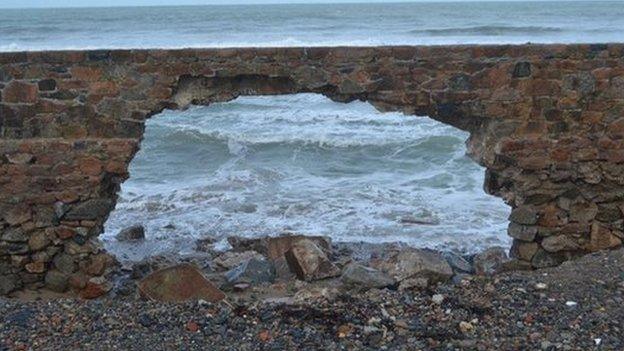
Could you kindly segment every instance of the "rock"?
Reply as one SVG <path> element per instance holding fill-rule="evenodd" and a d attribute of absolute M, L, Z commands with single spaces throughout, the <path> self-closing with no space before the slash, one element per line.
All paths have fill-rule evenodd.
<path fill-rule="evenodd" d="M 27 242 L 28 238 L 25 234 L 21 228 L 9 228 L 5 230 L 4 231 L 4 232 L 0 238 L 0 240 L 8 242 L 12 242 L 16 243 L 21 242 Z"/>
<path fill-rule="evenodd" d="M 203 238 L 195 241 L 195 250 L 201 252 L 212 252 L 215 241 L 214 239 L 210 238 Z"/>
<path fill-rule="evenodd" d="M 76 266 L 74 258 L 70 255 L 66 254 L 59 254 L 54 257 L 53 261 L 55 268 L 61 272 L 66 274 L 70 274 L 76 271 Z"/>
<path fill-rule="evenodd" d="M 276 277 L 278 280 L 283 281 L 289 281 L 295 278 L 295 274 L 291 271 L 287 261 L 285 257 L 281 257 L 272 261 L 275 269 Z"/>
<path fill-rule="evenodd" d="M 151 300 L 166 302 L 180 302 L 192 300 L 203 300 L 211 302 L 216 302 L 225 298 L 225 294 L 204 277 L 200 271 L 192 265 L 188 264 L 181 264 L 157 271 L 149 275 L 138 283 L 139 292 L 144 296 Z"/>
<path fill-rule="evenodd" d="M 513 238 L 527 242 L 532 242 L 537 234 L 537 227 L 533 226 L 529 226 L 523 225 L 517 223 L 511 222 L 508 227 L 508 235 Z"/>
<path fill-rule="evenodd" d="M 529 77 L 531 74 L 531 64 L 528 62 L 518 62 L 514 67 L 514 68 L 512 76 L 514 78 L 520 78 Z"/>
<path fill-rule="evenodd" d="M 458 255 L 448 252 L 443 254 L 443 256 L 447 261 L 454 271 L 458 273 L 466 273 L 470 274 L 474 272 L 474 268 L 471 263 L 464 258 Z"/>
<path fill-rule="evenodd" d="M 43 262 L 32 262 L 25 265 L 25 267 L 26 271 L 30 273 L 44 273 L 46 270 L 46 264 Z"/>
<path fill-rule="evenodd" d="M 101 218 L 107 215 L 112 209 L 114 205 L 113 201 L 109 199 L 92 199 L 81 203 L 75 206 L 66 213 L 64 219 L 69 221 L 78 220 L 96 220 Z"/>
<path fill-rule="evenodd" d="M 440 294 L 434 294 L 431 299 L 433 303 L 438 304 L 438 305 L 443 303 L 442 302 L 444 301 L 444 296 Z"/>
<path fill-rule="evenodd" d="M 532 225 L 537 224 L 538 216 L 536 211 L 530 207 L 526 206 L 521 206 L 513 209 L 509 217 L 509 220 L 516 223 L 526 225 Z"/>
<path fill-rule="evenodd" d="M 22 205 L 23 206 L 14 206 L 4 213 L 4 218 L 6 222 L 10 225 L 15 226 L 22 224 L 28 221 L 32 218 L 32 212 L 30 207 Z"/>
<path fill-rule="evenodd" d="M 598 223 L 599 222 L 594 222 L 591 227 L 590 240 L 588 248 L 591 251 L 596 251 L 616 247 L 622 245 L 622 240 L 611 232 L 612 231 Z"/>
<path fill-rule="evenodd" d="M 84 288 L 80 292 L 80 296 L 84 299 L 94 299 L 102 296 L 112 289 L 112 285 L 103 277 L 97 277 L 89 279 Z"/>
<path fill-rule="evenodd" d="M 409 248 L 399 252 L 385 260 L 383 260 L 377 263 L 377 268 L 387 273 L 401 283 L 400 288 L 404 289 L 410 287 L 421 286 L 424 281 L 425 285 L 449 280 L 453 276 L 453 271 L 451 267 L 448 263 L 439 253 L 427 250 Z"/>
<path fill-rule="evenodd" d="M 241 264 L 237 267 L 225 273 L 225 277 L 230 284 L 237 284 L 246 283 L 250 284 L 271 283 L 275 280 L 275 270 L 272 263 L 263 259 L 251 258 Z"/>
<path fill-rule="evenodd" d="M 575 240 L 571 237 L 567 235 L 557 235 L 555 236 L 551 236 L 547 237 L 542 240 L 541 245 L 546 251 L 550 252 L 554 252 L 570 250 L 575 250 L 579 249 L 579 247 Z"/>
<path fill-rule="evenodd" d="M 14 154 L 7 154 L 6 156 L 8 161 L 13 164 L 17 164 L 22 165 L 31 163 L 33 161 L 34 157 L 33 155 L 25 153 L 18 153 Z"/>
<path fill-rule="evenodd" d="M 45 248 L 49 245 L 51 241 L 50 240 L 44 231 L 39 231 L 32 234 L 31 235 L 28 241 L 29 246 L 32 251 L 37 251 L 41 250 Z"/>
<path fill-rule="evenodd" d="M 564 256 L 558 253 L 550 253 L 540 248 L 536 253 L 533 258 L 531 262 L 532 266 L 536 268 L 541 268 L 552 267 L 556 266 L 560 264 L 565 260 Z"/>
<path fill-rule="evenodd" d="M 55 270 L 49 270 L 45 276 L 45 287 L 50 290 L 57 292 L 61 292 L 61 293 L 66 291 L 68 287 L 68 282 L 69 276 L 62 272 Z"/>
<path fill-rule="evenodd" d="M 474 330 L 474 326 L 470 323 L 469 322 L 461 321 L 458 326 L 460 331 L 461 332 L 465 334 L 468 333 L 472 332 Z"/>
<path fill-rule="evenodd" d="M 539 244 L 534 242 L 524 242 L 520 240 L 514 240 L 512 246 L 510 250 L 510 256 L 516 258 L 530 262 L 537 251 L 539 247 Z"/>
<path fill-rule="evenodd" d="M 9 294 L 13 291 L 18 288 L 19 279 L 18 275 L 14 274 L 6 274 L 4 275 L 0 275 L 0 296 Z"/>
<path fill-rule="evenodd" d="M 220 267 L 224 269 L 229 270 L 236 267 L 240 265 L 244 262 L 250 259 L 254 258 L 259 260 L 264 258 L 261 254 L 255 251 L 251 251 L 237 252 L 228 251 L 213 259 L 213 263 Z"/>
<path fill-rule="evenodd" d="M 117 241 L 134 241 L 141 240 L 145 239 L 145 231 L 143 225 L 134 225 L 121 230 L 116 236 Z"/>
<path fill-rule="evenodd" d="M 351 263 L 345 268 L 341 277 L 342 282 L 346 285 L 361 288 L 385 288 L 396 284 L 396 281 L 390 276 L 383 272 L 377 270 L 373 268 L 367 267 L 357 263 Z"/>
<path fill-rule="evenodd" d="M 503 248 L 499 247 L 492 247 L 474 256 L 474 266 L 476 274 L 481 275 L 492 275 L 498 273 L 498 270 L 504 262 L 508 261 L 508 257 L 506 252 Z"/>
<path fill-rule="evenodd" d="M 285 256 L 283 255 L 291 248 L 294 243 L 305 239 L 313 242 L 324 251 L 327 256 L 331 255 L 331 241 L 328 237 L 318 236 L 292 235 L 289 234 L 276 237 L 250 238 L 232 237 L 228 238 L 228 242 L 232 247 L 234 251 L 255 251 L 260 253 L 272 260 L 275 260 Z"/>
<path fill-rule="evenodd" d="M 285 256 L 289 266 L 299 279 L 307 281 L 323 279 L 340 275 L 340 271 L 327 257 L 325 253 L 313 241 L 306 239 L 302 239 L 293 243 L 290 249 L 286 252 Z"/>

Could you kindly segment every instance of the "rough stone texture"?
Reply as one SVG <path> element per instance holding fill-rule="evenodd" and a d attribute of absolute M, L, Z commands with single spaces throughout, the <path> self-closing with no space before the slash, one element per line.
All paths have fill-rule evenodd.
<path fill-rule="evenodd" d="M 295 273 L 299 279 L 309 281 L 323 279 L 340 275 L 340 271 L 328 258 L 322 249 L 311 240 L 306 239 L 302 239 L 295 242 L 285 254 L 285 257 L 289 267 Z"/>
<path fill-rule="evenodd" d="M 345 267 L 341 279 L 344 284 L 358 288 L 382 288 L 391 286 L 396 284 L 396 281 L 390 276 L 373 268 L 362 265 L 358 263 L 351 263 Z"/>
<path fill-rule="evenodd" d="M 145 238 L 145 228 L 141 225 L 135 225 L 122 229 L 116 236 L 117 241 L 132 241 L 141 240 Z"/>
<path fill-rule="evenodd" d="M 518 241 L 538 243 L 538 249 L 524 250 L 519 258 L 538 267 L 555 264 L 587 252 L 620 246 L 623 238 L 624 172 L 624 44 L 600 45 L 564 45 L 305 48 L 270 48 L 29 52 L 0 53 L 0 69 L 4 81 L 0 87 L 0 277 L 22 277 L 26 272 L 25 265 L 11 265 L 16 259 L 42 263 L 43 252 L 49 259 L 60 253 L 74 255 L 78 263 L 101 251 L 96 238 L 115 203 L 120 184 L 128 177 L 127 167 L 139 147 L 146 119 L 166 108 L 183 109 L 191 105 L 231 100 L 242 95 L 264 95 L 309 92 L 322 94 L 337 102 L 367 101 L 382 111 L 401 111 L 410 115 L 427 116 L 469 132 L 468 154 L 486 170 L 485 191 L 502 198 L 514 209 L 508 233 Z M 544 237 L 566 235 L 556 246 L 550 241 L 542 248 Z M 25 286 L 18 278 L 14 287 Z M 37 241 L 28 242 L 37 233 Z"/>
<path fill-rule="evenodd" d="M 425 287 L 431 284 L 448 280 L 453 276 L 453 270 L 447 261 L 438 253 L 433 251 L 417 249 L 405 249 L 386 258 L 375 263 L 374 267 L 386 272 L 400 283 L 399 287 L 404 289 L 414 287 Z"/>
<path fill-rule="evenodd" d="M 162 269 L 151 274 L 139 282 L 138 286 L 140 294 L 152 300 L 168 302 L 179 302 L 191 300 L 198 300 L 202 299 L 211 302 L 221 301 L 226 295 L 222 292 L 203 276 L 201 272 L 191 264 L 182 264 Z"/>

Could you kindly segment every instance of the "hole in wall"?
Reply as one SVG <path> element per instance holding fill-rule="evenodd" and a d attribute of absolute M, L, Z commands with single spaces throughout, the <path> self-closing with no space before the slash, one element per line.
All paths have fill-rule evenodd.
<path fill-rule="evenodd" d="M 148 120 L 141 149 L 130 165 L 130 179 L 123 184 L 118 203 L 108 220 L 102 237 L 108 250 L 122 260 L 137 260 L 157 254 L 193 254 L 196 239 L 209 237 L 224 243 L 228 235 L 255 236 L 276 235 L 284 231 L 328 235 L 335 241 L 402 242 L 418 247 L 425 247 L 471 253 L 493 245 L 511 245 L 506 230 L 509 207 L 501 200 L 482 192 L 484 169 L 465 156 L 468 133 L 425 117 L 406 116 L 400 113 L 381 113 L 368 103 L 357 101 L 342 105 L 316 93 L 273 96 L 247 96 L 205 107 L 193 107 L 185 111 L 166 111 Z M 115 236 L 122 228 L 141 223 L 146 229 L 146 241 L 125 243 L 116 241 Z"/>

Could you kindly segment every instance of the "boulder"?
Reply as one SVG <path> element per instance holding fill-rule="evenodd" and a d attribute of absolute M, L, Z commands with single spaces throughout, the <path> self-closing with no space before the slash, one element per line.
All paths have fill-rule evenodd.
<path fill-rule="evenodd" d="M 192 300 L 203 300 L 211 302 L 216 302 L 225 298 L 225 294 L 204 277 L 197 268 L 190 264 L 180 264 L 175 266 L 170 267 L 159 270 L 149 275 L 138 283 L 138 288 L 141 295 L 151 300 L 166 302 L 180 302 Z"/>
<path fill-rule="evenodd" d="M 121 230 L 116 236 L 117 241 L 134 241 L 141 240 L 145 239 L 145 231 L 143 225 L 134 225 Z"/>
<path fill-rule="evenodd" d="M 414 286 L 420 287 L 434 283 L 446 281 L 450 279 L 453 275 L 453 270 L 446 260 L 438 253 L 433 251 L 411 248 L 399 251 L 386 259 L 377 262 L 377 268 L 387 273 L 395 279 L 400 282 L 400 288 L 406 288 Z"/>
<path fill-rule="evenodd" d="M 471 263 L 461 256 L 453 253 L 447 252 L 443 256 L 447 261 L 454 271 L 458 273 L 466 273 L 470 274 L 474 273 L 474 268 Z"/>
<path fill-rule="evenodd" d="M 229 284 L 235 285 L 237 284 L 246 283 L 250 284 L 271 283 L 275 280 L 275 269 L 272 263 L 264 259 L 251 258 L 238 266 L 225 273 L 225 277 Z"/>
<path fill-rule="evenodd" d="M 52 291 L 59 292 L 65 292 L 68 288 L 68 284 L 69 276 L 62 272 L 54 270 L 49 270 L 46 275 L 44 280 L 46 288 Z"/>
<path fill-rule="evenodd" d="M 346 285 L 361 288 L 385 288 L 396 284 L 396 281 L 392 277 L 385 273 L 370 267 L 365 266 L 357 263 L 351 263 L 345 268 L 341 277 L 342 282 Z"/>
<path fill-rule="evenodd" d="M 475 255 L 473 262 L 475 273 L 478 275 L 491 275 L 496 274 L 505 262 L 509 260 L 507 255 L 506 250 L 500 247 L 491 247 L 482 252 Z"/>
<path fill-rule="evenodd" d="M 284 254 L 291 270 L 296 274 L 299 279 L 307 281 L 318 280 L 340 275 L 340 271 L 328 258 L 324 251 L 311 240 L 305 239 L 301 239 L 292 244 L 291 248 Z"/>
<path fill-rule="evenodd" d="M 96 277 L 89 279 L 86 283 L 84 287 L 80 292 L 80 296 L 84 299 L 94 299 L 104 295 L 112 289 L 112 285 L 103 277 Z"/>
<path fill-rule="evenodd" d="M 249 251 L 237 252 L 227 251 L 217 257 L 213 259 L 213 263 L 219 267 L 225 270 L 229 270 L 234 268 L 240 265 L 244 262 L 250 259 L 254 258 L 259 260 L 264 258 L 261 254 L 255 251 Z"/>
<path fill-rule="evenodd" d="M 301 240 L 309 240 L 313 242 L 324 251 L 327 256 L 331 255 L 331 240 L 327 237 L 319 236 L 292 235 L 289 234 L 276 237 L 252 238 L 232 237 L 228 238 L 228 242 L 232 247 L 234 251 L 249 251 L 249 250 L 258 252 L 270 259 L 275 260 L 283 257 L 286 252 L 290 250 L 293 245 Z"/>

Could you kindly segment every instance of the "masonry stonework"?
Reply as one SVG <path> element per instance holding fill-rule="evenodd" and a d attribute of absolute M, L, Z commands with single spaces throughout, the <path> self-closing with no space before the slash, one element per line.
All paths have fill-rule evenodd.
<path fill-rule="evenodd" d="M 0 295 L 20 289 L 46 287 L 59 291 L 72 289 L 86 296 L 95 295 L 112 259 L 102 248 L 97 238 L 115 203 L 120 185 L 128 176 L 127 167 L 139 147 L 146 119 L 166 109 L 183 109 L 190 105 L 232 100 L 241 95 L 263 95 L 317 92 L 339 102 L 366 100 L 380 110 L 430 117 L 469 132 L 468 154 L 486 169 L 485 191 L 501 198 L 512 207 L 508 232 L 514 239 L 511 255 L 533 267 L 552 266 L 584 253 L 620 246 L 624 237 L 624 44 L 574 45 L 299 48 L 21 52 L 0 54 Z"/>

